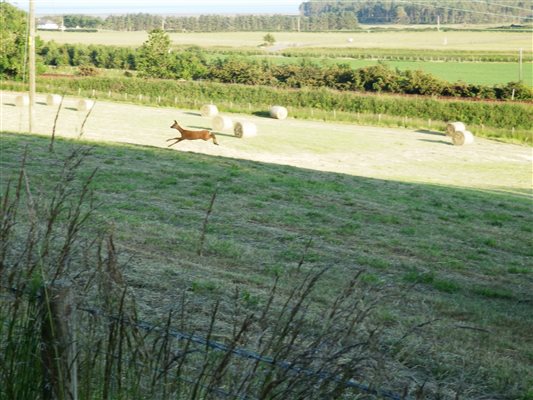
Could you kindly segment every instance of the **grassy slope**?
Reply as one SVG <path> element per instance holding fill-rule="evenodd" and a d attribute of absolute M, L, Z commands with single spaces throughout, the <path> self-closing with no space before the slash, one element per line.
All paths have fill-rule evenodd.
<path fill-rule="evenodd" d="M 391 343 L 408 333 L 402 350 L 389 349 L 391 357 L 401 360 L 408 369 L 403 372 L 421 381 L 430 376 L 428 385 L 434 389 L 439 385 L 451 396 L 460 389 L 465 399 L 484 394 L 490 398 L 527 399 L 526 388 L 532 386 L 533 340 L 530 329 L 533 323 L 531 310 L 533 279 L 531 267 L 532 206 L 529 198 L 479 190 L 388 181 L 153 148 L 122 145 L 96 145 L 85 169 L 100 168 L 94 186 L 100 205 L 98 217 L 112 224 L 124 260 L 129 259 L 127 274 L 145 313 L 164 312 L 179 300 L 179 288 L 188 288 L 194 301 L 221 299 L 230 303 L 234 285 L 239 285 L 259 302 L 277 273 L 287 280 L 299 261 L 309 238 L 313 241 L 302 268 L 332 267 L 316 300 L 330 298 L 350 270 L 366 269 L 365 282 L 379 290 L 389 289 L 391 296 L 377 311 L 375 318 L 385 324 Z M 15 174 L 24 145 L 29 144 L 30 156 L 27 171 L 35 190 L 53 185 L 58 162 L 76 143 L 58 141 L 56 154 L 47 153 L 47 139 L 27 135 L 1 134 L 2 187 Z M 197 243 L 208 202 L 218 185 L 218 194 L 207 232 L 205 257 L 196 256 Z"/>

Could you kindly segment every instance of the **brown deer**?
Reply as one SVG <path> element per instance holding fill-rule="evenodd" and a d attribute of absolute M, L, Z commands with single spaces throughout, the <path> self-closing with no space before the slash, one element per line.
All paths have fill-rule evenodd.
<path fill-rule="evenodd" d="M 207 130 L 203 130 L 193 131 L 184 129 L 179 126 L 178 122 L 174 119 L 174 124 L 170 128 L 176 129 L 181 133 L 181 137 L 177 137 L 168 139 L 167 142 L 170 141 L 175 140 L 175 142 L 170 144 L 168 147 L 178 143 L 183 140 L 194 140 L 201 139 L 205 141 L 213 139 L 213 144 L 218 145 L 215 134 Z"/>

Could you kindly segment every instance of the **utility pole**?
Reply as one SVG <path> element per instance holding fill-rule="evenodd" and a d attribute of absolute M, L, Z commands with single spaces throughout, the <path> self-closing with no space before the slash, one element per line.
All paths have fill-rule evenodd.
<path fill-rule="evenodd" d="M 28 62 L 29 66 L 29 132 L 32 133 L 34 126 L 34 115 L 35 93 L 36 88 L 35 85 L 35 18 L 35 7 L 34 0 L 29 0 L 29 40 L 28 44 L 29 58 Z"/>
<path fill-rule="evenodd" d="M 437 15 L 437 31 L 440 31 L 440 15 Z"/>

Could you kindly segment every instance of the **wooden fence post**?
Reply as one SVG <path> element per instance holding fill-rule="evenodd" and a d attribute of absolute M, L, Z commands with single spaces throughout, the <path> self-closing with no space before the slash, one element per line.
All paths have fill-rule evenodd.
<path fill-rule="evenodd" d="M 42 302 L 42 319 L 41 336 L 42 340 L 41 359 L 44 370 L 43 379 L 43 400 L 77 400 L 77 353 L 75 337 L 75 306 L 69 284 L 57 281 L 54 285 L 45 287 L 43 291 Z"/>

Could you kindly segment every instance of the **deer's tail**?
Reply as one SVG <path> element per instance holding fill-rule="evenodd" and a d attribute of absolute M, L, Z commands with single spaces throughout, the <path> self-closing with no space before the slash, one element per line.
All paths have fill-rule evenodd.
<path fill-rule="evenodd" d="M 210 133 L 210 137 L 213 139 L 213 143 L 216 145 L 218 145 L 218 143 L 216 139 L 216 137 L 214 133 Z"/>

